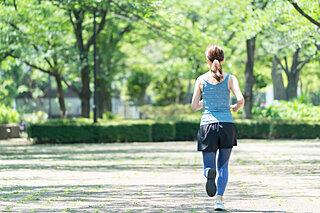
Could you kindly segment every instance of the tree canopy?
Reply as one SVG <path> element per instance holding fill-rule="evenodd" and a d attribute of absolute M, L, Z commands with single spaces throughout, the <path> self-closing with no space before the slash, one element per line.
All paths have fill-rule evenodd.
<path fill-rule="evenodd" d="M 111 98 L 120 93 L 127 100 L 138 106 L 145 104 L 149 96 L 153 105 L 185 104 L 190 102 L 195 78 L 208 70 L 204 52 L 208 45 L 214 43 L 223 47 L 226 57 L 223 66 L 223 70 L 238 77 L 243 93 L 253 102 L 248 101 L 245 115 L 250 117 L 251 105 L 256 101 L 255 96 L 271 86 L 278 89 L 280 99 L 289 99 L 297 97 L 297 88 L 300 87 L 306 101 L 316 104 L 313 94 L 319 94 L 318 84 L 320 63 L 320 26 L 320 6 L 317 0 L 286 0 L 278 1 L 262 0 L 242 1 L 238 0 L 224 1 L 195 1 L 125 0 L 121 1 L 101 0 L 70 1 L 66 0 L 41 1 L 35 0 L 8 0 L 0 3 L 0 90 L 0 102 L 12 106 L 16 96 L 27 93 L 36 102 L 47 93 L 48 75 L 53 77 L 62 117 L 66 116 L 64 93 L 66 89 L 73 91 L 81 101 L 81 114 L 84 118 L 89 116 L 93 85 L 93 10 L 97 15 L 97 31 L 98 109 L 99 115 L 112 110 Z"/>

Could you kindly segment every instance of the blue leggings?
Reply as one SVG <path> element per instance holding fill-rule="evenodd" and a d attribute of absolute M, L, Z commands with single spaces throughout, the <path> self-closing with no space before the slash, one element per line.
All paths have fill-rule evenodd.
<path fill-rule="evenodd" d="M 217 189 L 217 195 L 218 195 L 222 196 L 225 190 L 228 180 L 228 164 L 232 149 L 233 148 L 221 149 L 223 148 L 219 149 L 218 162 L 218 170 Z M 204 175 L 206 178 L 207 171 L 210 167 L 216 169 L 216 152 L 202 152 L 203 154 L 204 171 Z"/>

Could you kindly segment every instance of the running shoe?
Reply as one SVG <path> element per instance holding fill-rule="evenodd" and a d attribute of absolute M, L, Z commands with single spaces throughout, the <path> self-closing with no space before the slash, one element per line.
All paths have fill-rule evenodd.
<path fill-rule="evenodd" d="M 207 173 L 207 174 L 206 191 L 208 195 L 208 196 L 213 197 L 216 193 L 217 188 L 216 185 L 215 181 L 216 175 L 216 170 L 212 168 L 210 168 Z"/>
<path fill-rule="evenodd" d="M 217 211 L 225 211 L 225 208 L 221 200 L 217 199 L 215 202 L 214 210 Z"/>

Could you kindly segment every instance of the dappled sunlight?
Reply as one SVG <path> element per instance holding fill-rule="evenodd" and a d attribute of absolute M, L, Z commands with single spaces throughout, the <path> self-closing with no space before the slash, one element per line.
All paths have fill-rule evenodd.
<path fill-rule="evenodd" d="M 1 211 L 27 211 L 42 212 L 63 211 L 140 212 L 159 211 L 180 212 L 190 211 L 203 212 L 213 212 L 213 199 L 206 196 L 205 187 L 205 180 L 202 169 L 202 157 L 200 152 L 196 152 L 195 141 L 189 142 L 124 143 L 108 144 L 39 145 L 23 144 L 22 142 L 11 145 L 7 143 L 0 147 L 1 154 L 0 159 L 1 166 L 0 180 L 2 184 L 0 192 Z M 229 166 L 229 181 L 225 194 L 225 205 L 229 212 L 311 212 L 319 207 L 319 187 L 320 183 L 318 177 L 320 173 L 317 163 L 320 159 L 317 154 L 320 148 L 319 142 L 310 140 L 239 140 L 238 147 L 234 147 Z M 306 210 L 301 203 L 311 203 Z"/>

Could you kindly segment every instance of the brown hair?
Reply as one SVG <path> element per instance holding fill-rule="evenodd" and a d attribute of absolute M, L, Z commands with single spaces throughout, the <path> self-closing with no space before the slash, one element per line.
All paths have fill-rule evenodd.
<path fill-rule="evenodd" d="M 221 63 L 224 59 L 224 55 L 223 51 L 221 47 L 213 44 L 214 45 L 209 45 L 206 49 L 206 56 L 209 61 L 212 62 L 211 68 L 210 68 L 212 73 L 213 71 L 214 75 L 214 78 L 219 82 L 221 81 L 223 77 L 222 72 L 222 68 Z"/>

